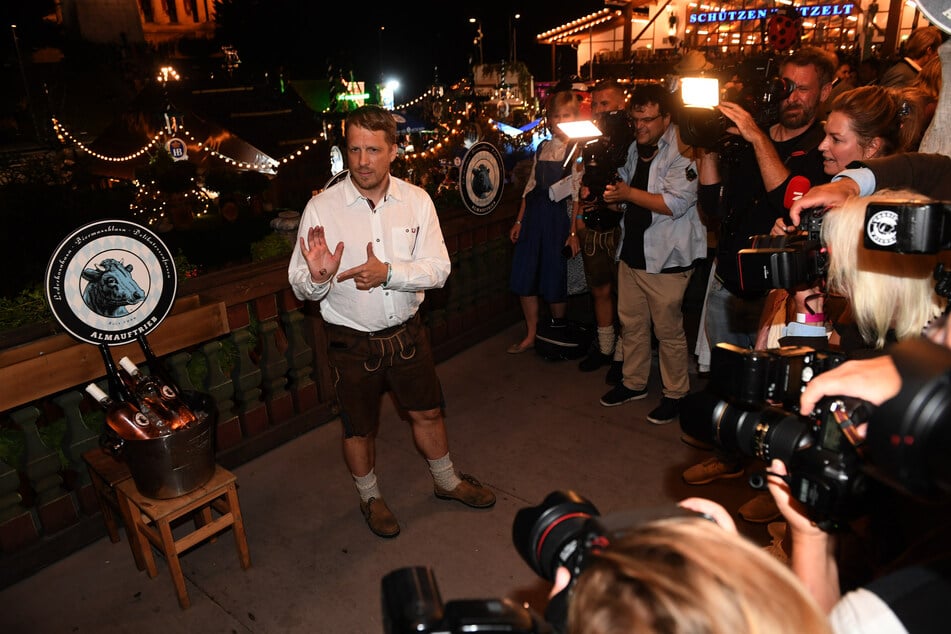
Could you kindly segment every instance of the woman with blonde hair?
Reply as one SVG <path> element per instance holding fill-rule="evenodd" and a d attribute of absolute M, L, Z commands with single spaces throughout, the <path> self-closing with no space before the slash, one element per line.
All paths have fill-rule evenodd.
<path fill-rule="evenodd" d="M 831 632 L 826 617 L 791 570 L 739 534 L 706 519 L 694 517 L 658 520 L 636 527 L 596 556 L 579 577 L 572 591 L 568 609 L 568 632 L 575 634 L 705 633 L 710 634 L 741 634 L 746 633 L 791 634 Z"/>
<path fill-rule="evenodd" d="M 848 199 L 844 204 L 824 216 L 821 231 L 822 242 L 829 250 L 828 291 L 848 297 L 853 318 L 865 342 L 876 348 L 884 347 L 890 330 L 896 340 L 919 336 L 930 321 L 942 313 L 947 301 L 935 292 L 934 270 L 940 260 L 937 254 L 902 254 L 891 251 L 869 250 L 864 245 L 866 206 L 871 203 L 904 202 L 931 202 L 912 190 L 889 190 L 867 197 Z"/>

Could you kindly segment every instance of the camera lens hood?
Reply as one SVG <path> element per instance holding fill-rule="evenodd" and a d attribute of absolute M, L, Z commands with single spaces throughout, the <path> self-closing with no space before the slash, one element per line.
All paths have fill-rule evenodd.
<path fill-rule="evenodd" d="M 555 572 L 561 561 L 558 557 L 566 544 L 581 535 L 584 524 L 589 519 L 600 515 L 596 507 L 588 500 L 574 491 L 553 491 L 538 506 L 523 508 L 517 512 L 513 525 L 513 541 L 517 551 L 530 568 L 544 579 L 553 581 Z"/>

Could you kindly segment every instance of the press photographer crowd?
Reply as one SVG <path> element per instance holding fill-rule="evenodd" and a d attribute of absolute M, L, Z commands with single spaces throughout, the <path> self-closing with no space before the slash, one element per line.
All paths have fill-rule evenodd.
<path fill-rule="evenodd" d="M 606 80 L 585 91 L 569 84 L 552 94 L 546 112 L 553 137 L 538 148 L 510 240 L 515 244 L 511 288 L 521 299 L 527 333 L 507 353 L 545 347 L 560 354 L 578 343 L 564 313 L 576 264 L 592 296 L 596 327 L 579 371 L 609 370 L 601 406 L 615 407 L 646 398 L 655 346 L 664 395 L 645 419 L 656 426 L 679 421 L 683 441 L 711 454 L 682 473 L 689 486 L 742 476 L 754 465 L 753 497 L 734 512 L 743 522 L 777 522 L 776 541 L 765 550 L 739 534 L 731 511 L 714 499 L 695 496 L 672 507 L 601 515 L 593 502 L 577 491 L 558 491 L 516 515 L 512 529 L 515 551 L 552 589 L 544 614 L 505 598 L 442 601 L 432 568 L 395 569 L 381 580 L 383 614 L 387 632 L 569 632 L 576 634 L 635 632 L 946 632 L 942 612 L 951 591 L 951 341 L 949 323 L 951 224 L 951 145 L 941 130 L 946 95 L 921 98 L 923 66 L 951 57 L 951 46 L 938 28 L 917 28 L 904 44 L 905 79 L 843 88 L 840 59 L 814 45 L 777 50 L 716 73 L 697 50 L 686 56 L 677 76 L 637 82 Z M 495 496 L 471 476 L 455 477 L 425 338 L 412 323 L 420 290 L 444 284 L 449 262 L 428 206 L 405 192 L 408 224 L 417 227 L 411 252 L 382 263 L 365 238 L 378 233 L 340 225 L 326 206 L 360 199 L 337 186 L 308 203 L 290 273 L 298 298 L 318 300 L 330 334 L 328 354 L 340 380 L 345 456 L 370 530 L 384 538 L 398 535 L 399 523 L 384 502 L 374 471 L 373 431 L 380 411 L 366 404 L 367 374 L 383 357 L 397 398 L 410 409 L 414 438 L 429 462 L 437 496 L 478 508 L 494 505 Z M 389 127 L 361 108 L 346 121 L 352 183 L 372 209 L 391 202 L 385 164 L 373 151 L 391 143 Z M 715 240 L 695 353 L 705 384 L 692 391 L 682 302 L 689 282 L 709 253 L 711 235 Z M 389 328 L 390 295 L 406 296 L 407 325 Z M 395 360 L 384 349 L 396 339 L 416 360 Z M 595 129 L 574 133 L 588 99 Z M 366 325 L 348 317 L 355 302 Z M 344 252 L 343 237 L 358 238 Z"/>

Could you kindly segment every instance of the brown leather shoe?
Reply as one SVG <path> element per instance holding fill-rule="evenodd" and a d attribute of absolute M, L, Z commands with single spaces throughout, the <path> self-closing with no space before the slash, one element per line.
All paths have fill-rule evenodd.
<path fill-rule="evenodd" d="M 369 527 L 373 533 L 381 537 L 390 538 L 397 536 L 400 532 L 400 528 L 396 518 L 389 509 L 383 499 L 379 498 L 371 498 L 366 502 L 361 502 L 360 507 Z"/>
<path fill-rule="evenodd" d="M 496 503 L 496 498 L 493 492 L 473 477 L 464 473 L 460 473 L 461 482 L 455 488 L 450 491 L 440 488 L 437 484 L 434 488 L 435 494 L 437 498 L 459 501 L 468 506 L 475 508 L 487 508 L 492 506 Z"/>

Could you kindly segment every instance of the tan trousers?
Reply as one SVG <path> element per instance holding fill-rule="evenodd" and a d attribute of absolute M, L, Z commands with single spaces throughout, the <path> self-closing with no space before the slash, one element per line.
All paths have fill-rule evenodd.
<path fill-rule="evenodd" d="M 623 384 L 631 390 L 645 390 L 650 374 L 651 362 L 651 324 L 659 345 L 659 361 L 664 396 L 676 399 L 687 395 L 690 390 L 688 371 L 688 353 L 686 337 L 683 326 L 682 304 L 685 291 L 693 271 L 654 274 L 631 268 L 622 261 L 619 265 L 618 292 L 618 313 L 622 331 L 623 353 Z"/>

